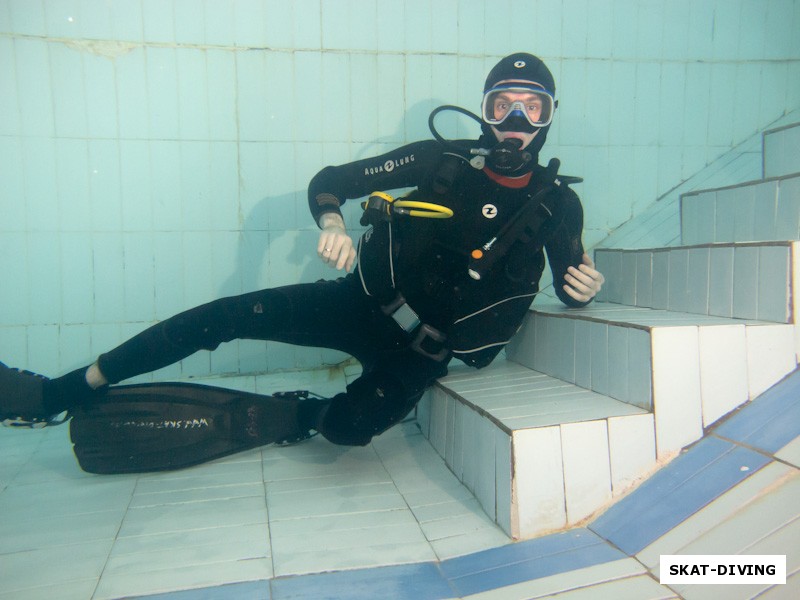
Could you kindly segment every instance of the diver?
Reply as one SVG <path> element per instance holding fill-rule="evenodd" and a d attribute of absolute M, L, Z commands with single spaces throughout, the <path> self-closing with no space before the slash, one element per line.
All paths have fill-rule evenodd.
<path fill-rule="evenodd" d="M 334 444 L 363 445 L 407 416 L 430 385 L 447 373 L 448 363 L 454 358 L 476 368 L 488 366 L 518 329 L 537 291 L 548 258 L 558 298 L 569 307 L 582 307 L 590 303 L 605 281 L 582 246 L 583 210 L 578 196 L 568 185 L 576 179 L 559 175 L 557 160 L 541 166 L 538 159 L 557 108 L 555 82 L 544 62 L 529 53 L 515 53 L 500 60 L 487 76 L 479 118 L 482 132 L 478 140 L 444 140 L 430 121 L 434 139 L 412 143 L 376 157 L 324 168 L 312 178 L 308 188 L 309 209 L 321 231 L 317 251 L 321 261 L 345 273 L 343 277 L 252 292 L 195 307 L 150 327 L 97 359 L 95 363 L 54 379 L 0 365 L 0 419 L 10 426 L 39 427 L 58 423 L 53 415 L 77 413 L 88 406 L 101 407 L 120 381 L 170 365 L 202 349 L 212 351 L 222 343 L 237 339 L 267 340 L 340 350 L 354 357 L 364 367 L 361 376 L 332 398 L 293 397 L 290 410 L 279 411 L 285 429 L 259 440 L 265 444 L 305 438 L 316 431 Z M 340 208 L 348 200 L 367 198 L 361 224 L 370 225 L 356 246 L 347 231 Z M 405 197 L 393 199 L 391 190 L 413 188 Z"/>

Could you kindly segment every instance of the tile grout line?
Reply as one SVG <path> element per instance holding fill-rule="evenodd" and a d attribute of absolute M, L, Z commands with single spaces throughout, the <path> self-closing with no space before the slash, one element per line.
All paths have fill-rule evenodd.
<path fill-rule="evenodd" d="M 371 446 L 383 469 L 391 480 L 394 488 L 403 500 L 403 502 L 413 517 L 418 527 L 433 555 L 437 557 L 437 563 L 441 562 L 439 556 L 425 532 L 416 513 L 410 505 L 406 497 L 398 487 L 392 474 L 386 466 L 383 457 L 374 443 L 370 443 Z M 405 420 L 398 424 L 399 427 Z"/>
<path fill-rule="evenodd" d="M 136 494 L 136 491 L 139 486 L 141 479 L 141 475 L 136 475 L 136 482 L 131 491 L 127 506 L 121 519 L 105 561 L 98 575 L 96 584 L 93 592 L 91 598 L 96 599 L 105 572 L 108 567 L 112 554 L 119 538 L 120 533 L 126 520 Z"/>

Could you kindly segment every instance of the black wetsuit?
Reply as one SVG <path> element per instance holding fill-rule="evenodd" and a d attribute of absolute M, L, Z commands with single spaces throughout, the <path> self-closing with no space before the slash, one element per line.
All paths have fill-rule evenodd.
<path fill-rule="evenodd" d="M 433 140 L 407 145 L 385 155 L 321 170 L 309 184 L 309 205 L 316 222 L 324 212 L 337 212 L 345 200 L 363 197 L 374 191 L 413 188 L 412 198 L 451 207 L 455 215 L 448 220 L 398 216 L 369 229 L 359 242 L 357 270 L 341 279 L 264 290 L 210 302 L 161 322 L 100 357 L 99 367 L 111 384 L 165 366 L 202 349 L 214 350 L 220 343 L 238 339 L 269 340 L 341 350 L 355 357 L 365 367 L 362 375 L 324 407 L 315 426 L 330 442 L 360 446 L 405 417 L 432 383 L 445 374 L 452 355 L 475 367 L 487 366 L 517 330 L 537 289 L 547 253 L 555 282 L 562 282 L 567 266 L 581 264 L 582 207 L 575 192 L 556 182 L 548 196 L 551 215 L 533 236 L 518 240 L 479 281 L 467 274 L 471 252 L 488 242 L 531 197 L 552 180 L 541 167 L 535 168 L 530 178 L 509 180 L 475 168 Z M 429 352 L 444 350 L 444 360 L 432 359 L 411 346 L 419 331 L 408 333 L 381 309 L 396 298 L 399 291 L 425 324 L 448 337 L 444 344 L 426 338 L 422 347 Z M 565 294 L 557 284 L 554 290 L 568 306 L 583 306 Z"/>

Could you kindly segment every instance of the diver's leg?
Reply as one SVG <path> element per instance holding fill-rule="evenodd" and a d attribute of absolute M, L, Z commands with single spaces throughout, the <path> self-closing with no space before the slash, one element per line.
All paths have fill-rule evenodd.
<path fill-rule="evenodd" d="M 373 437 L 380 434 L 402 420 L 411 411 L 421 398 L 425 390 L 433 384 L 435 380 L 447 374 L 447 361 L 436 361 L 421 355 L 409 348 L 403 350 L 384 353 L 373 369 L 347 386 L 347 391 L 332 398 L 330 404 L 319 412 L 316 423 L 313 427 L 334 444 L 363 446 L 369 443 Z"/>
<path fill-rule="evenodd" d="M 81 368 L 56 379 L 39 378 L 4 366 L 0 367 L 0 419 L 25 415 L 32 420 L 40 421 L 82 402 L 91 401 L 95 398 L 94 389 L 106 383 L 113 383 L 172 364 L 202 349 L 212 350 L 222 343 L 238 338 L 285 341 L 292 343 L 333 348 L 362 355 L 363 340 L 359 332 L 370 329 L 362 327 L 364 318 L 359 314 L 367 305 L 364 295 L 354 283 L 337 280 L 290 286 L 221 299 L 186 311 L 150 327 L 99 358 L 95 365 Z"/>
<path fill-rule="evenodd" d="M 222 343 L 237 339 L 270 340 L 299 345 L 337 349 L 354 355 L 363 354 L 362 347 L 369 346 L 369 339 L 377 335 L 369 325 L 371 305 L 353 281 L 337 280 L 280 287 L 217 300 L 181 313 L 149 328 L 99 358 L 97 364 L 101 373 L 110 384 L 175 363 L 199 350 L 214 350 Z"/>

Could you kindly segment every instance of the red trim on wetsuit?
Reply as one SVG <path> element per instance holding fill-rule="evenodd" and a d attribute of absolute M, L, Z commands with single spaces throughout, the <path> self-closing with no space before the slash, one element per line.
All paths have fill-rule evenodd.
<path fill-rule="evenodd" d="M 533 174 L 530 172 L 522 176 L 513 178 L 501 175 L 496 173 L 487 167 L 482 170 L 488 177 L 497 183 L 505 187 L 516 189 L 524 188 L 528 185 Z"/>

